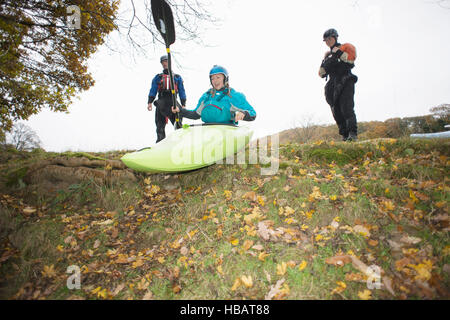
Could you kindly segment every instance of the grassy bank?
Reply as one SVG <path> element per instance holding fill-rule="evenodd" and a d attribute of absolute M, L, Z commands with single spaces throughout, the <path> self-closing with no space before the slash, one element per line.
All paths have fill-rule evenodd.
<path fill-rule="evenodd" d="M 280 146 L 280 168 L 276 175 L 262 177 L 259 165 L 216 165 L 190 173 L 165 175 L 138 175 L 138 181 L 105 185 L 91 181 L 75 184 L 52 193 L 40 193 L 38 188 L 28 189 L 20 178 L 3 189 L 0 200 L 0 298 L 7 299 L 327 299 L 424 299 L 449 298 L 450 250 L 448 216 L 449 190 L 449 141 L 416 141 L 407 140 L 376 140 L 360 143 L 332 143 L 319 142 L 305 145 L 289 144 Z M 68 266 L 77 266 L 81 274 L 81 288 L 71 290 L 67 288 Z M 7 158 L 2 165 L 3 181 L 21 167 L 13 166 Z M 96 155 L 96 159 L 110 158 L 117 159 L 121 152 Z M 20 161 L 33 161 L 30 157 Z"/>

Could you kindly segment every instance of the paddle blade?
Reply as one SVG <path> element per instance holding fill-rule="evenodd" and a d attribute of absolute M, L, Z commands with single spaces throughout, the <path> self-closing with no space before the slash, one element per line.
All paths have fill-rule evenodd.
<path fill-rule="evenodd" d="M 175 30 L 173 16 L 172 11 L 168 3 L 164 0 L 151 0 L 151 6 L 153 18 L 155 22 L 156 26 L 158 30 L 161 34 L 164 40 L 167 47 L 175 42 Z"/>

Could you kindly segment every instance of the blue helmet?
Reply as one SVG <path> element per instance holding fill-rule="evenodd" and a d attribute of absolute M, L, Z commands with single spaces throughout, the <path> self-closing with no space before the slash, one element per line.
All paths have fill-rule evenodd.
<path fill-rule="evenodd" d="M 211 76 L 217 74 L 223 74 L 225 78 L 224 79 L 224 85 L 227 86 L 228 86 L 229 75 L 228 74 L 227 70 L 223 67 L 218 65 L 214 65 L 212 69 L 210 71 L 209 76 L 211 80 Z"/>
<path fill-rule="evenodd" d="M 223 67 L 218 65 L 214 65 L 212 69 L 210 71 L 209 76 L 211 77 L 212 75 L 219 74 L 223 74 L 225 77 L 225 79 L 228 79 L 228 74 L 227 70 Z"/>

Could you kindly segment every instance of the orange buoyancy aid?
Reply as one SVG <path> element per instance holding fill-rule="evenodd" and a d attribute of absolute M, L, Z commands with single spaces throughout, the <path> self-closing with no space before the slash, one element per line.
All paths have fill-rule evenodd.
<path fill-rule="evenodd" d="M 340 46 L 340 50 L 344 52 L 343 53 L 340 58 L 341 61 L 349 63 L 354 64 L 355 61 L 357 56 L 355 46 L 349 43 L 345 43 Z"/>

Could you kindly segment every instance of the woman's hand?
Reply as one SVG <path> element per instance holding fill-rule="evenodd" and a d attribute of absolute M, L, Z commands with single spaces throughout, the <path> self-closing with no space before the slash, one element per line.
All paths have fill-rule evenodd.
<path fill-rule="evenodd" d="M 172 111 L 172 113 L 176 113 L 181 111 L 180 110 L 178 107 L 173 107 L 172 105 L 172 109 L 171 107 Z"/>
<path fill-rule="evenodd" d="M 245 114 L 239 111 L 237 113 L 236 111 L 235 118 L 235 122 L 239 121 L 244 119 L 245 115 Z"/>

